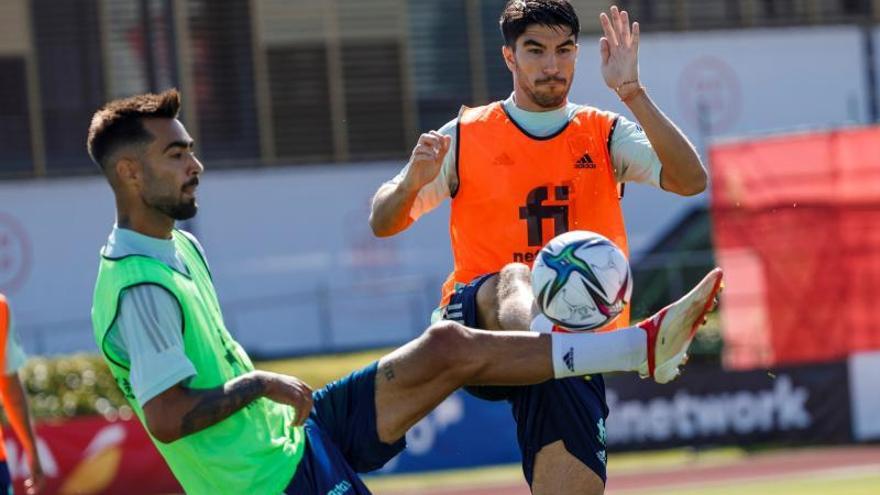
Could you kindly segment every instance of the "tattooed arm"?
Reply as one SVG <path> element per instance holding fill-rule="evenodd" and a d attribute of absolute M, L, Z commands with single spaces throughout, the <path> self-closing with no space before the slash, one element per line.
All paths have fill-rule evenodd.
<path fill-rule="evenodd" d="M 169 443 L 209 427 L 225 419 L 246 406 L 258 398 L 265 397 L 276 402 L 293 406 L 296 410 L 295 425 L 302 425 L 310 412 L 312 404 L 312 390 L 307 384 L 294 377 L 262 371 L 253 371 L 227 382 L 220 387 L 209 389 L 191 389 L 178 384 L 146 402 L 143 408 L 148 430 L 160 442 Z"/>

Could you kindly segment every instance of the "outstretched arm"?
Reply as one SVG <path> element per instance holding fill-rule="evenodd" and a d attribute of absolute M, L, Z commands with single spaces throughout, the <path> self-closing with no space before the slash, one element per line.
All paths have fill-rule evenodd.
<path fill-rule="evenodd" d="M 44 476 L 36 447 L 36 443 L 30 418 L 26 397 L 17 372 L 0 376 L 0 396 L 11 426 L 20 441 L 27 456 L 31 473 L 31 478 L 25 482 L 27 493 L 37 493 L 41 488 L 44 482 Z"/>
<path fill-rule="evenodd" d="M 657 106 L 648 95 L 639 80 L 638 55 L 640 32 L 638 23 L 630 23 L 628 13 L 613 6 L 610 10 L 610 18 L 605 12 L 599 15 L 604 34 L 600 41 L 603 76 L 607 85 L 614 90 L 631 111 L 642 127 L 662 164 L 660 182 L 662 189 L 686 196 L 698 194 L 706 188 L 707 174 L 694 147 L 682 132 Z"/>
<path fill-rule="evenodd" d="M 227 382 L 223 386 L 211 389 L 194 389 L 185 387 L 179 384 L 150 399 L 143 407 L 147 428 L 156 439 L 164 443 L 169 443 L 209 427 L 222 421 L 257 399 L 264 397 L 276 402 L 293 406 L 296 411 L 294 424 L 298 426 L 303 424 L 311 411 L 312 403 L 312 389 L 304 382 L 294 377 L 262 371 L 252 371 Z"/>
<path fill-rule="evenodd" d="M 431 131 L 420 136 L 417 144 L 414 148 L 403 179 L 398 182 L 389 182 L 382 185 L 374 196 L 369 223 L 375 235 L 379 237 L 393 236 L 409 227 L 413 222 L 410 212 L 421 189 L 434 180 L 439 174 L 445 157 L 450 147 L 451 138 L 436 131 Z"/>

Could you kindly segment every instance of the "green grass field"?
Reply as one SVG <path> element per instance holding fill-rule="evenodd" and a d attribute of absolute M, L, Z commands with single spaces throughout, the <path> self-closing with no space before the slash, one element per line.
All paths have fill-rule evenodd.
<path fill-rule="evenodd" d="M 271 361 L 265 361 L 254 363 L 257 368 L 269 371 L 291 375 L 295 376 L 303 380 L 316 390 L 333 380 L 337 379 L 378 359 L 393 349 L 378 349 L 353 353 L 314 356 Z"/>

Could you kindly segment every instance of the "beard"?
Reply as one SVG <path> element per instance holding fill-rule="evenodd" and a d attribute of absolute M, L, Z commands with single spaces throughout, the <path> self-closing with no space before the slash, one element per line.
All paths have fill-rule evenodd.
<path fill-rule="evenodd" d="M 520 86 L 528 96 L 531 101 L 542 108 L 549 109 L 559 108 L 565 101 L 570 89 L 570 83 L 566 79 L 560 78 L 547 78 L 537 80 L 531 87 L 521 83 Z M 562 90 L 558 92 L 543 84 L 551 81 L 556 81 L 562 86 Z M 520 74 L 519 81 L 527 81 L 524 75 Z"/>
<path fill-rule="evenodd" d="M 193 218 L 196 214 L 198 210 L 198 205 L 194 196 L 187 200 L 182 199 L 181 195 L 187 187 L 198 185 L 198 179 L 196 178 L 189 181 L 176 193 L 169 192 L 164 194 L 158 194 L 151 197 L 144 196 L 142 199 L 146 205 L 175 220 L 187 220 Z"/>
<path fill-rule="evenodd" d="M 193 200 L 171 204 L 156 204 L 152 206 L 166 215 L 175 220 L 187 220 L 192 218 L 197 214 L 198 206 L 194 198 Z"/>

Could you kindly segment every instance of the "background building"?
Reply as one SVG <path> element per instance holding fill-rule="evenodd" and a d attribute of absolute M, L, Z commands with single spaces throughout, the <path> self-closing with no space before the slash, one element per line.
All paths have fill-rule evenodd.
<path fill-rule="evenodd" d="M 453 119 L 462 104 L 474 106 L 509 95 L 511 78 L 501 59 L 497 19 L 504 0 L 226 0 L 217 3 L 200 0 L 6 0 L 0 4 L 0 173 L 0 290 L 15 298 L 27 349 L 44 354 L 91 349 L 88 313 L 95 256 L 113 219 L 109 192 L 85 153 L 84 138 L 92 112 L 109 99 L 178 86 L 183 93 L 183 118 L 208 169 L 201 191 L 203 212 L 185 227 L 198 233 L 209 250 L 232 329 L 253 353 L 266 357 L 395 344 L 420 331 L 438 298 L 437 288 L 451 266 L 444 214 L 430 215 L 400 238 L 375 240 L 366 225 L 369 199 L 376 187 L 402 167 L 418 134 Z M 748 1 L 671 0 L 621 2 L 643 26 L 641 74 L 652 95 L 703 151 L 715 137 L 872 122 L 878 117 L 874 21 L 880 12 L 868 1 Z M 705 208 L 708 194 L 686 200 L 636 185 L 628 190 L 624 203 L 637 279 L 635 314 L 646 314 L 682 291 L 713 259 Z M 609 2 L 574 1 L 582 20 L 580 60 L 572 100 L 626 113 L 625 109 L 602 83 L 597 60 L 598 14 Z M 691 227 L 680 223 L 687 218 L 706 220 Z"/>

